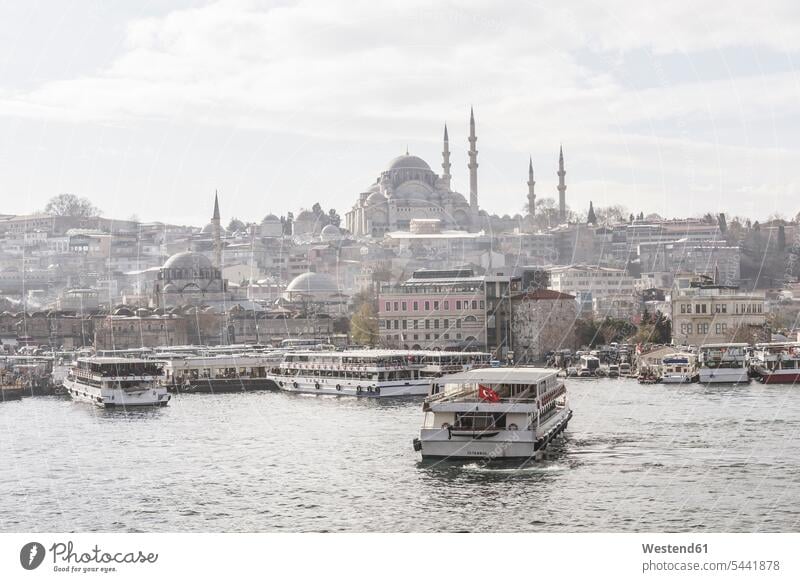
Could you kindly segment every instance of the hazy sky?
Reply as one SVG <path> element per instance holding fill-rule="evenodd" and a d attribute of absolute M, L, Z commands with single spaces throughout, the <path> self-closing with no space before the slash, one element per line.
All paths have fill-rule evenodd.
<path fill-rule="evenodd" d="M 0 213 L 22 213 L 39 209 L 55 194 L 68 191 L 91 198 L 109 216 L 204 224 L 211 214 L 214 188 L 219 188 L 224 223 L 232 216 L 253 220 L 310 206 L 317 201 L 343 214 L 393 157 L 409 149 L 441 172 L 441 126 L 449 124 L 455 189 L 467 194 L 467 124 L 470 104 L 475 107 L 478 130 L 480 204 L 489 212 L 520 213 L 525 202 L 528 155 L 533 155 L 538 197 L 555 195 L 558 146 L 563 142 L 567 166 L 567 202 L 575 209 L 612 204 L 670 216 L 722 211 L 762 218 L 776 212 L 789 217 L 800 211 L 800 75 L 800 5 L 796 2 L 652 2 L 418 1 L 246 1 L 0 0 Z"/>

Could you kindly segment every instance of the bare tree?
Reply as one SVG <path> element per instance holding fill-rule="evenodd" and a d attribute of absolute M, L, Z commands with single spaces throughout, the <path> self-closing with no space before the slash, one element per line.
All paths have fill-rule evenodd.
<path fill-rule="evenodd" d="M 45 213 L 56 216 L 85 217 L 90 217 L 99 216 L 101 213 L 100 209 L 95 206 L 87 199 L 68 193 L 62 193 L 50 199 L 45 208 Z"/>

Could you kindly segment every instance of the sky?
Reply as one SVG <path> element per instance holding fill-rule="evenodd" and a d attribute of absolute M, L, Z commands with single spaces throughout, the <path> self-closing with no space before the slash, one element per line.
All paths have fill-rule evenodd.
<path fill-rule="evenodd" d="M 567 203 L 575 210 L 619 204 L 631 210 L 671 217 L 723 212 L 762 220 L 775 214 L 793 218 L 800 210 L 800 3 L 788 1 L 710 3 L 595 1 L 560 2 L 475 0 L 441 1 L 253 1 L 0 0 L 0 215 L 41 211 L 50 197 L 67 191 L 91 199 L 106 216 L 202 225 L 210 219 L 215 189 L 219 191 L 223 223 L 234 216 L 249 221 L 311 207 L 316 202 L 344 214 L 395 156 L 409 150 L 441 173 L 442 125 L 448 123 L 454 189 L 468 194 L 467 143 L 469 109 L 474 106 L 477 127 L 479 202 L 490 213 L 514 215 L 524 210 L 529 155 L 534 161 L 537 197 L 556 197 L 558 148 L 563 144 L 567 174 Z"/>

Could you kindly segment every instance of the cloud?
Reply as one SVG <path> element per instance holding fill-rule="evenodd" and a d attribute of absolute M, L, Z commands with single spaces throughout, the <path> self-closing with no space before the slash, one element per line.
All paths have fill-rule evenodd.
<path fill-rule="evenodd" d="M 711 183 L 720 194 L 729 186 L 754 191 L 768 183 L 776 192 L 782 164 L 797 161 L 789 128 L 781 121 L 795 115 L 799 84 L 792 62 L 800 48 L 800 8 L 792 2 L 734 2 L 713 10 L 692 2 L 642 3 L 620 1 L 571 3 L 466 1 L 309 1 L 270 3 L 241 0 L 224 0 L 129 22 L 121 51 L 111 64 L 96 72 L 44 82 L 32 88 L 0 88 L 0 115 L 131 127 L 150 122 L 299 135 L 315 139 L 378 143 L 414 135 L 439 140 L 437 129 L 445 119 L 462 124 L 469 104 L 477 106 L 484 182 L 501 192 L 514 186 L 498 156 L 553 152 L 560 142 L 566 142 L 577 177 L 570 193 L 610 183 L 635 204 L 637 196 L 650 196 L 654 204 Z M 782 64 L 762 74 L 740 74 L 733 63 L 711 80 L 699 73 L 676 82 L 661 68 L 664 56 L 679 55 L 691 70 L 693 53 L 716 50 L 725 64 L 728 49 L 751 50 Z M 644 55 L 653 72 L 649 83 L 632 83 L 631 54 Z M 757 166 L 777 171 L 758 174 Z M 509 204 L 501 195 L 493 202 Z M 368 182 L 378 167 L 364 176 Z"/>

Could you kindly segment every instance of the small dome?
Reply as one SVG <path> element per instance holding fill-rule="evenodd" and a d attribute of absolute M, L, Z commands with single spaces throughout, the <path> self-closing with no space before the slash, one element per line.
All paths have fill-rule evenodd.
<path fill-rule="evenodd" d="M 392 160 L 389 165 L 389 170 L 410 169 L 421 169 L 430 171 L 431 169 L 427 162 L 416 156 L 407 154 L 398 157 Z"/>
<path fill-rule="evenodd" d="M 171 256 L 164 265 L 163 268 L 168 269 L 186 269 L 197 270 L 203 268 L 212 268 L 212 264 L 210 259 L 202 254 L 189 251 L 184 251 Z"/>
<path fill-rule="evenodd" d="M 133 311 L 126 307 L 120 307 L 113 312 L 113 315 L 120 316 L 127 316 L 129 317 L 134 315 Z"/>
<path fill-rule="evenodd" d="M 262 224 L 269 223 L 280 223 L 280 219 L 276 216 L 274 214 L 270 214 L 266 216 L 265 216 L 263 220 L 262 219 Z"/>
<path fill-rule="evenodd" d="M 368 205 L 375 205 L 385 203 L 387 199 L 380 191 L 376 191 L 369 195 L 366 201 Z"/>
<path fill-rule="evenodd" d="M 320 237 L 322 241 L 328 242 L 341 240 L 342 237 L 340 229 L 334 225 L 330 224 L 327 225 L 321 230 Z"/>
<path fill-rule="evenodd" d="M 295 219 L 295 221 L 306 221 L 315 220 L 316 216 L 312 212 L 308 210 L 302 210 Z"/>
<path fill-rule="evenodd" d="M 338 292 L 338 286 L 334 279 L 327 274 L 311 272 L 307 272 L 298 276 L 290 282 L 286 289 L 286 292 L 303 294 L 324 293 L 334 293 Z"/>

